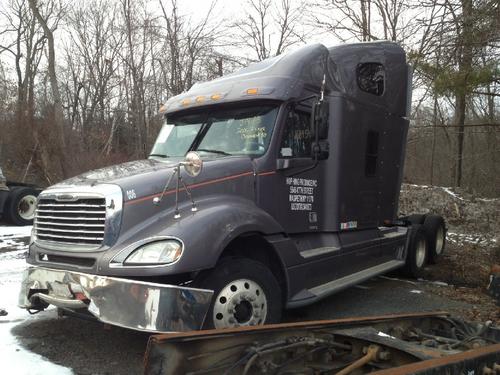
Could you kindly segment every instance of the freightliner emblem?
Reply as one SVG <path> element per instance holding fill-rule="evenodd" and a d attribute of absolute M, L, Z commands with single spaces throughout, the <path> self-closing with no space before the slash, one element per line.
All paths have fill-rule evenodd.
<path fill-rule="evenodd" d="M 60 195 L 56 195 L 55 199 L 58 201 L 76 201 L 77 199 L 77 197 L 73 195 L 69 194 L 58 194 Z"/>

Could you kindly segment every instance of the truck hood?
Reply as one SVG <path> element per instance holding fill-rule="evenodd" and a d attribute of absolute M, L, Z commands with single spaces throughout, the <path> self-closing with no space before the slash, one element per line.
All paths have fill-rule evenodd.
<path fill-rule="evenodd" d="M 153 159 L 133 161 L 87 172 L 64 181 L 49 188 L 49 190 L 53 189 L 73 187 L 76 191 L 81 186 L 94 186 L 102 184 L 114 184 L 120 186 L 124 194 L 124 201 L 135 200 L 150 196 L 162 192 L 175 167 L 184 158 L 173 158 L 160 161 Z M 253 164 L 250 158 L 246 156 L 230 156 L 230 157 L 204 158 L 203 169 L 199 176 L 193 178 L 189 176 L 181 169 L 182 177 L 187 185 L 197 185 L 242 174 L 253 174 L 254 170 Z M 175 188 L 176 181 L 171 181 L 169 188 Z"/>
<path fill-rule="evenodd" d="M 163 162 L 154 159 L 138 160 L 110 166 L 99 169 L 86 172 L 82 174 L 63 181 L 51 187 L 55 188 L 72 186 L 89 185 L 93 185 L 103 183 L 116 183 L 120 185 L 120 181 L 139 175 L 161 172 L 173 168 L 181 159 L 175 159 L 171 158 Z"/>

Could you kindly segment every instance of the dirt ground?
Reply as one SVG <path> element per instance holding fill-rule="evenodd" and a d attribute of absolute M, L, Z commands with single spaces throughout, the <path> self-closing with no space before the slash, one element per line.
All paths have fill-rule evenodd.
<path fill-rule="evenodd" d="M 427 288 L 433 293 L 451 299 L 470 303 L 474 307 L 463 312 L 463 316 L 468 320 L 483 321 L 491 320 L 500 326 L 500 305 L 487 292 L 491 267 L 495 264 L 500 264 L 500 245 L 498 236 L 500 232 L 500 199 L 485 199 L 476 197 L 466 192 L 450 188 L 404 184 L 402 189 L 400 201 L 400 209 L 402 214 L 409 212 L 428 213 L 437 213 L 446 218 L 448 230 L 445 252 L 437 265 L 427 267 L 424 278 L 435 283 L 428 283 Z"/>
<path fill-rule="evenodd" d="M 475 245 L 462 245 L 448 244 L 442 259 L 436 265 L 426 268 L 425 279 L 437 282 L 428 284 L 427 287 L 432 293 L 451 299 L 459 301 L 463 301 L 473 305 L 472 309 L 464 311 L 463 315 L 466 319 L 476 321 L 484 321 L 491 320 L 500 326 L 500 305 L 487 293 L 487 286 L 489 282 L 489 276 L 491 265 L 495 263 L 500 263 L 498 258 L 499 248 L 483 247 Z M 448 284 L 445 288 L 442 283 Z"/>

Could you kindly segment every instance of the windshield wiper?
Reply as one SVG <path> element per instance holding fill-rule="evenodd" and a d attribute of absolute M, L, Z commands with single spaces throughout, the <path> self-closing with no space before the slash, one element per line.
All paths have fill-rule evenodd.
<path fill-rule="evenodd" d="M 218 154 L 226 156 L 231 156 L 231 154 L 224 151 L 211 149 L 203 149 L 199 148 L 194 151 L 202 151 L 212 153 Z"/>
<path fill-rule="evenodd" d="M 165 158 L 168 158 L 169 156 L 165 154 L 150 154 L 149 157 L 153 156 Z"/>

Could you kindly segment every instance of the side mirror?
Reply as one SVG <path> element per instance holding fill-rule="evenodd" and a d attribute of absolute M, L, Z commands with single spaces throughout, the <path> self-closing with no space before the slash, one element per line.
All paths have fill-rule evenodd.
<path fill-rule="evenodd" d="M 203 162 L 198 153 L 191 151 L 192 152 L 188 152 L 185 158 L 185 161 L 181 163 L 183 165 L 186 172 L 189 176 L 194 177 L 198 176 L 201 172 L 203 166 Z"/>
<path fill-rule="evenodd" d="M 312 149 L 312 155 L 315 160 L 324 160 L 328 158 L 329 154 L 329 145 L 327 140 L 328 136 L 329 120 L 329 103 L 325 99 L 314 103 L 312 107 L 311 120 L 311 132 L 313 140 Z"/>
<path fill-rule="evenodd" d="M 329 105 L 328 101 L 325 100 L 314 103 L 312 107 L 311 120 L 311 130 L 313 139 L 318 140 L 322 140 L 327 139 L 328 135 L 329 115 Z"/>

